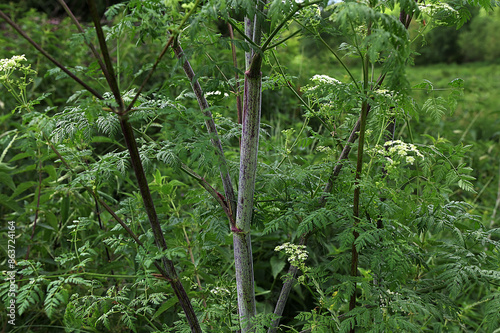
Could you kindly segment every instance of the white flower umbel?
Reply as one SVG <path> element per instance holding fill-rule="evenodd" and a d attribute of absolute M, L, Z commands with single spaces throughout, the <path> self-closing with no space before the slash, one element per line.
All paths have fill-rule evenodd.
<path fill-rule="evenodd" d="M 314 91 L 320 87 L 335 86 L 340 86 L 344 83 L 334 78 L 330 77 L 326 75 L 315 75 L 310 79 L 313 83 L 304 87 L 304 91 L 310 91 L 308 92 Z"/>
<path fill-rule="evenodd" d="M 311 80 L 318 83 L 327 84 L 342 84 L 342 82 L 334 78 L 332 78 L 326 75 L 314 75 Z"/>
<path fill-rule="evenodd" d="M 383 147 L 378 144 L 374 149 L 376 153 L 385 157 L 389 167 L 394 166 L 400 163 L 400 161 L 404 161 L 408 164 L 412 165 L 418 160 L 416 159 L 424 160 L 424 156 L 417 148 L 414 144 L 406 143 L 400 140 L 394 140 L 385 142 Z"/>
<path fill-rule="evenodd" d="M 8 92 L 15 98 L 19 105 L 15 108 L 13 112 L 22 108 L 31 109 L 34 104 L 28 101 L 27 96 L 26 87 L 33 82 L 32 76 L 37 73 L 29 67 L 32 66 L 21 63 L 28 60 L 24 55 L 17 55 L 10 58 L 0 59 L 0 84 L 7 89 Z"/>
<path fill-rule="evenodd" d="M 306 271 L 305 261 L 306 261 L 308 257 L 308 253 L 305 245 L 298 245 L 287 242 L 279 246 L 275 247 L 275 251 L 278 252 L 284 251 L 288 257 L 288 261 L 293 265 L 297 267 L 303 271 Z"/>
<path fill-rule="evenodd" d="M 205 93 L 205 97 L 216 96 L 222 96 L 222 93 L 223 92 L 217 91 L 210 91 Z M 229 97 L 229 94 L 225 93 L 223 95 L 225 97 Z"/>
<path fill-rule="evenodd" d="M 220 296 L 225 296 L 230 294 L 230 291 L 228 289 L 221 287 L 216 287 L 210 290 L 210 291 L 213 295 Z"/>
<path fill-rule="evenodd" d="M 388 151 L 395 152 L 401 156 L 405 156 L 409 153 L 415 153 L 419 158 L 424 159 L 424 157 L 419 151 L 414 144 L 409 144 L 404 142 L 400 140 L 395 140 L 393 141 L 388 141 L 384 143 L 384 147 L 390 147 Z"/>
<path fill-rule="evenodd" d="M 420 10 L 423 14 L 429 15 L 431 16 L 441 12 L 447 13 L 445 14 L 449 15 L 457 15 L 458 11 L 456 10 L 448 4 L 443 2 L 439 3 L 419 4 L 418 5 L 418 6 Z"/>
<path fill-rule="evenodd" d="M 379 90 L 375 90 L 374 93 L 380 96 L 387 98 L 391 98 L 395 96 L 397 94 L 393 91 L 392 91 L 385 89 L 377 89 Z"/>
<path fill-rule="evenodd" d="M 25 55 L 17 55 L 15 56 L 14 56 L 9 59 L 0 59 L 0 72 L 3 72 L 8 73 L 16 68 L 22 67 L 21 63 L 22 61 L 26 61 Z"/>

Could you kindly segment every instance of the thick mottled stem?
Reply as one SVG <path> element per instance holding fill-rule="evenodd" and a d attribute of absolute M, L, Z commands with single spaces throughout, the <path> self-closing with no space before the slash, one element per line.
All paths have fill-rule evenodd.
<path fill-rule="evenodd" d="M 249 37 L 249 38 L 253 40 L 253 32 L 254 22 L 251 18 L 247 17 L 246 16 L 244 20 L 245 26 L 245 35 Z M 245 69 L 247 69 L 250 67 L 253 51 L 251 50 L 247 52 L 245 52 Z"/>
<path fill-rule="evenodd" d="M 241 330 L 242 333 L 253 332 L 251 320 L 255 317 L 256 312 L 253 266 L 253 258 L 250 233 L 236 228 L 233 232 L 234 254 L 237 287 L 238 307 L 240 320 Z"/>
<path fill-rule="evenodd" d="M 262 60 L 259 54 L 255 54 L 249 69 L 245 74 L 243 118 L 243 129 L 241 143 L 239 186 L 237 205 L 236 226 L 233 232 L 235 266 L 240 320 L 242 324 L 242 333 L 252 331 L 251 322 L 256 313 L 252 251 L 250 233 L 250 228 L 253 210 L 254 192 L 255 186 L 261 110 L 261 88 L 262 74 L 260 70 Z"/>
<path fill-rule="evenodd" d="M 236 215 L 236 200 L 232 183 L 229 172 L 229 170 L 222 146 L 211 111 L 209 109 L 209 105 L 205 97 L 202 89 L 199 83 L 195 78 L 195 74 L 188 60 L 183 58 L 183 68 L 186 75 L 189 79 L 193 90 L 197 98 L 201 110 L 206 118 L 205 122 L 210 138 L 213 147 L 214 147 L 217 154 L 220 173 L 229 210 L 228 217 L 231 222 L 231 227 L 235 227 L 234 223 Z M 177 42 L 174 47 L 174 51 L 177 57 L 182 60 L 184 55 L 183 50 Z"/>

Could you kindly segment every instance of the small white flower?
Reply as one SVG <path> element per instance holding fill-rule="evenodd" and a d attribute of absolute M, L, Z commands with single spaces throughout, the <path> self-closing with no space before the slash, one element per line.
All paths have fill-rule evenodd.
<path fill-rule="evenodd" d="M 388 141 L 384 143 L 384 146 L 394 145 L 399 144 L 401 144 L 404 143 L 400 140 L 394 140 L 392 141 Z"/>
<path fill-rule="evenodd" d="M 230 293 L 228 289 L 220 287 L 215 287 L 215 288 L 210 290 L 211 293 L 215 295 L 221 295 L 219 296 L 229 295 Z"/>
<path fill-rule="evenodd" d="M 308 259 L 308 254 L 305 245 L 296 245 L 288 242 L 276 247 L 275 246 L 275 251 L 280 251 L 284 250 L 285 254 L 288 255 L 288 261 L 293 265 L 298 267 L 304 271 L 306 268 L 304 262 Z"/>
<path fill-rule="evenodd" d="M 0 71 L 8 71 L 21 66 L 21 64 L 20 66 L 21 61 L 26 61 L 25 55 L 24 54 L 20 56 L 16 55 L 9 59 L 0 59 Z"/>
<path fill-rule="evenodd" d="M 374 149 L 376 153 L 384 156 L 390 165 L 394 165 L 404 156 L 406 163 L 413 165 L 417 157 L 424 161 L 424 156 L 418 149 L 414 144 L 409 144 L 404 142 L 400 140 L 395 140 L 393 141 L 388 141 L 384 143 L 385 150 L 380 148 L 380 146 L 376 146 Z"/>
<path fill-rule="evenodd" d="M 220 96 L 223 94 L 219 91 L 210 91 L 212 92 L 207 92 L 205 93 L 205 97 L 214 96 Z M 224 97 L 228 97 L 229 95 L 226 93 L 224 93 Z"/>
<path fill-rule="evenodd" d="M 331 152 L 331 148 L 329 147 L 321 146 L 317 146 L 316 149 L 316 151 L 320 152 L 324 152 L 329 153 Z"/>
<path fill-rule="evenodd" d="M 457 11 L 448 4 L 446 3 L 435 3 L 433 4 L 419 4 L 418 6 L 421 12 L 428 15 L 432 15 L 439 11 L 444 11 L 448 13 L 449 14 L 454 14 L 458 13 Z"/>
<path fill-rule="evenodd" d="M 386 89 L 379 89 L 375 91 L 376 94 L 386 97 L 392 97 L 394 94 L 395 93 L 391 91 Z"/>
<path fill-rule="evenodd" d="M 314 81 L 325 84 L 342 84 L 342 82 L 334 78 L 332 78 L 326 75 L 314 75 L 311 80 Z"/>

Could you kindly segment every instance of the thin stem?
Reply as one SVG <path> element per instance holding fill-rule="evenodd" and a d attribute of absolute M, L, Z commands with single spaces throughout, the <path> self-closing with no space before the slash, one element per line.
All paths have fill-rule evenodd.
<path fill-rule="evenodd" d="M 251 46 L 256 49 L 260 49 L 260 46 L 255 43 L 254 42 L 252 38 L 252 37 L 247 36 L 244 31 L 241 30 L 238 26 L 238 22 L 231 18 L 229 18 L 228 21 L 230 23 L 234 30 L 236 30 L 249 44 Z M 249 66 L 250 65 L 246 66 L 248 68 Z"/>
<path fill-rule="evenodd" d="M 94 201 L 97 219 L 98 219 L 100 229 L 104 232 L 105 230 L 104 225 L 102 221 L 101 214 L 101 210 L 99 204 L 94 195 Z M 104 244 L 108 263 L 111 263 L 111 258 L 110 253 L 108 247 L 108 245 Z M 110 273 L 114 274 L 112 269 Z"/>
<path fill-rule="evenodd" d="M 124 113 L 128 113 L 133 107 L 135 103 L 139 97 L 142 91 L 156 69 L 161 60 L 168 49 L 178 37 L 178 32 L 172 33 L 172 34 L 167 43 L 157 58 L 153 66 L 144 80 L 141 85 L 139 89 L 131 102 L 126 109 Z M 179 31 L 182 27 L 187 21 L 187 20 L 192 14 L 199 4 L 201 0 L 196 0 L 193 7 L 191 9 L 183 18 L 177 29 Z"/>
<path fill-rule="evenodd" d="M 175 39 L 175 35 L 172 35 L 169 39 L 167 43 L 162 50 L 156 60 L 153 66 L 146 77 L 143 81 L 132 101 L 129 104 L 123 114 L 127 114 L 133 107 L 135 103 L 139 97 L 145 86 L 155 71 L 158 65 L 166 52 L 170 46 L 171 46 Z"/>
<path fill-rule="evenodd" d="M 188 166 L 182 162 L 180 165 L 180 169 L 184 172 L 189 176 L 197 181 L 216 201 L 220 204 L 227 216 L 229 220 L 231 220 L 230 215 L 231 217 L 231 210 L 225 197 L 213 187 L 210 185 L 206 179 L 198 174 Z M 152 144 L 156 144 L 154 140 L 150 138 L 147 134 L 134 130 L 138 133 L 149 142 Z"/>
<path fill-rule="evenodd" d="M 297 30 L 291 34 L 290 35 L 267 47 L 268 49 L 272 49 L 280 45 L 290 39 L 294 37 L 301 32 L 301 30 Z"/>
<path fill-rule="evenodd" d="M 103 62 L 101 57 L 92 42 L 88 40 L 84 33 L 84 31 L 82 27 L 79 22 L 65 2 L 64 0 L 58 0 L 58 1 L 76 26 L 78 30 L 82 35 L 84 37 L 84 41 L 90 49 L 92 53 L 98 62 L 99 65 L 105 76 L 106 78 L 109 74 L 106 67 Z"/>
<path fill-rule="evenodd" d="M 289 270 L 286 276 L 286 281 L 284 283 L 275 307 L 274 314 L 278 317 L 273 320 L 268 330 L 268 333 L 275 333 L 279 324 L 282 315 L 287 301 L 292 287 L 295 281 L 295 278 L 299 268 L 293 265 L 290 265 Z M 305 245 L 307 239 L 307 235 L 302 235 L 299 242 L 299 245 Z"/>
<path fill-rule="evenodd" d="M 308 117 L 303 123 L 301 128 L 294 141 L 290 147 L 289 149 L 292 150 L 297 144 L 304 130 L 309 123 L 310 118 Z M 278 169 L 286 159 L 286 155 L 285 155 L 276 167 Z"/>
<path fill-rule="evenodd" d="M 303 99 L 297 92 L 286 78 L 284 71 L 277 58 L 275 51 L 273 50 L 271 53 L 278 67 L 279 71 L 279 72 L 283 78 L 283 80 L 287 86 L 306 109 L 314 115 L 327 129 L 332 134 L 333 130 Z"/>
<path fill-rule="evenodd" d="M 218 164 L 224 190 L 228 204 L 227 208 L 229 208 L 228 217 L 231 223 L 231 227 L 235 227 L 236 209 L 236 199 L 227 163 L 222 146 L 211 111 L 209 109 L 209 104 L 205 97 L 202 89 L 199 83 L 195 78 L 195 74 L 187 58 L 185 58 L 183 50 L 177 41 L 174 47 L 174 51 L 178 59 L 183 60 L 183 68 L 186 75 L 190 81 L 193 90 L 197 98 L 201 110 L 206 118 L 205 123 L 212 145 L 215 149 L 218 159 Z"/>
<path fill-rule="evenodd" d="M 191 177 L 198 181 L 198 182 L 221 206 L 224 210 L 229 220 L 231 220 L 231 214 L 232 212 L 225 197 L 221 194 L 206 181 L 206 179 L 199 175 L 182 162 L 181 166 L 181 170 Z M 231 227 L 235 227 L 232 224 Z"/>
<path fill-rule="evenodd" d="M 288 14 L 282 21 L 270 34 L 262 46 L 261 50 L 263 52 L 268 49 L 270 44 L 272 40 L 281 30 L 296 13 L 302 9 L 307 7 L 308 6 L 320 3 L 323 1 L 312 1 L 305 4 L 298 3 L 294 2 L 295 3 L 297 7 Z"/>

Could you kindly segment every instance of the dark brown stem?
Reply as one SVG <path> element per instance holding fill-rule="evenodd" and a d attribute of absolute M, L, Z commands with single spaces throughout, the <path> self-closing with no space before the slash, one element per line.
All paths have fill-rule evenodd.
<path fill-rule="evenodd" d="M 115 100 L 119 107 L 120 112 L 124 110 L 124 106 L 123 102 L 116 78 L 113 66 L 109 52 L 104 34 L 102 28 L 96 5 L 95 0 L 87 0 L 92 18 L 94 23 L 95 29 L 104 61 L 106 70 L 103 73 L 114 96 Z"/>
<path fill-rule="evenodd" d="M 167 247 L 163 232 L 161 228 L 155 208 L 153 199 L 150 192 L 148 182 L 144 171 L 131 124 L 129 123 L 126 115 L 120 115 L 119 118 L 121 127 L 130 156 L 131 163 L 138 182 L 139 189 L 155 240 L 156 247 L 165 251 Z M 186 316 L 192 332 L 201 332 L 201 328 L 189 298 L 184 288 L 179 279 L 176 271 L 173 262 L 165 257 L 162 257 L 161 261 L 167 278 L 173 289 Z"/>
<path fill-rule="evenodd" d="M 131 124 L 129 122 L 126 116 L 119 117 L 121 127 L 130 156 L 132 166 L 137 179 L 139 188 L 143 201 L 155 238 L 156 245 L 161 249 L 166 249 L 166 244 L 156 212 L 146 176 L 144 171 Z"/>
<path fill-rule="evenodd" d="M 109 74 L 106 78 L 114 96 L 119 108 L 118 114 L 121 128 L 128 150 L 143 202 L 154 237 L 157 248 L 163 250 L 167 249 L 166 243 L 156 211 L 153 199 L 150 192 L 148 183 L 137 146 L 132 127 L 128 120 L 127 111 L 123 103 L 107 46 L 98 15 L 95 0 L 88 0 L 89 5 L 105 64 Z M 165 274 L 173 289 L 186 316 L 192 332 L 201 332 L 201 328 L 189 298 L 177 275 L 173 262 L 164 256 L 161 260 L 162 273 Z M 128 108 L 132 107 L 140 93 L 139 91 Z M 157 60 L 156 66 L 167 49 L 164 49 Z M 141 90 L 145 83 L 141 86 Z M 172 42 L 170 41 L 167 46 Z"/>
<path fill-rule="evenodd" d="M 102 95 L 88 85 L 80 79 L 55 59 L 49 54 L 39 45 L 34 41 L 16 24 L 2 11 L 0 9 L 0 17 L 3 19 L 11 26 L 24 38 L 44 56 L 55 65 L 58 67 L 71 78 L 75 81 L 82 86 L 93 95 L 99 99 L 103 99 Z"/>

